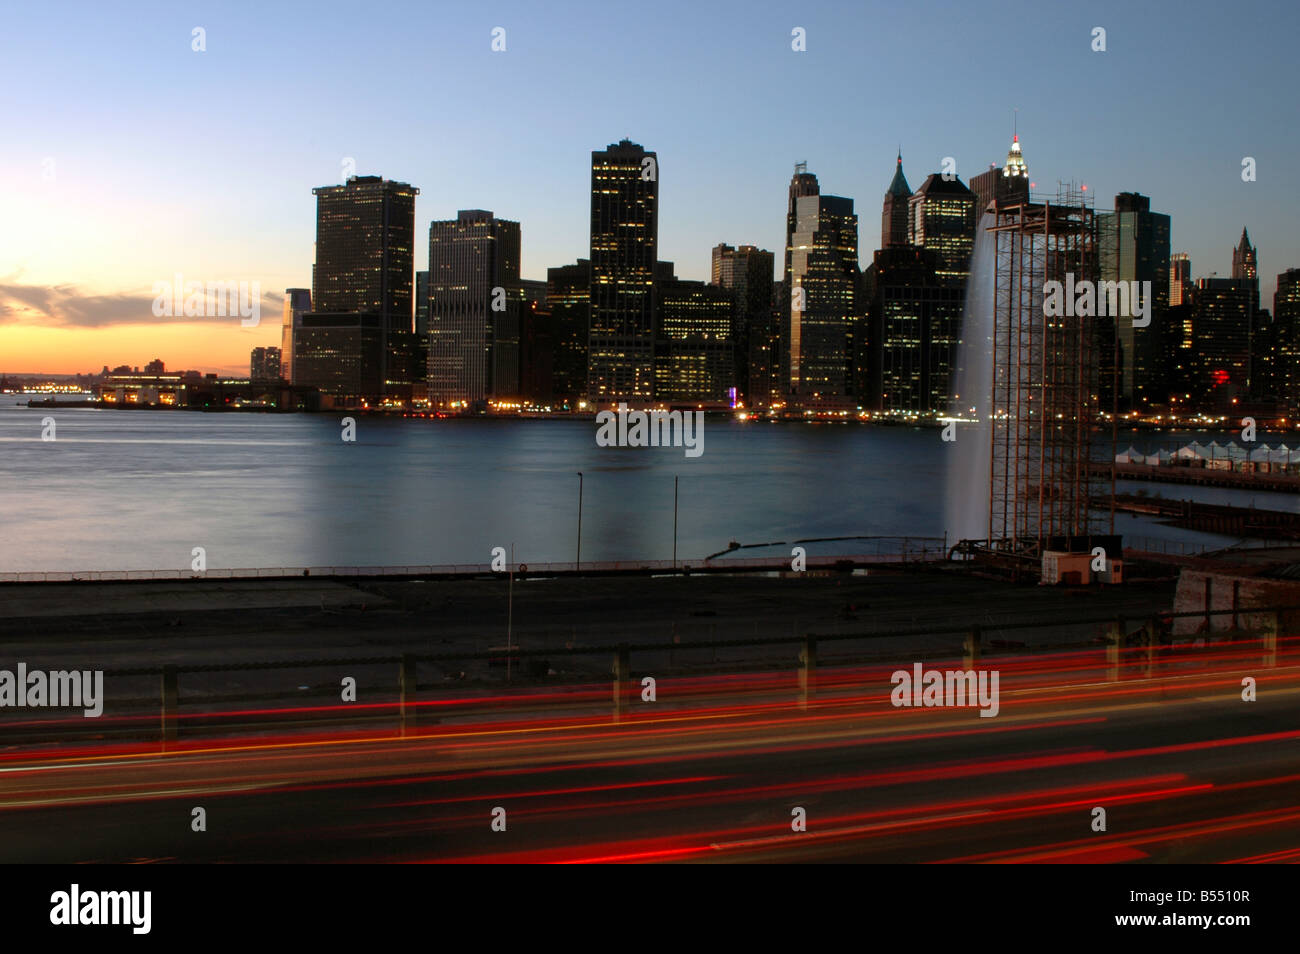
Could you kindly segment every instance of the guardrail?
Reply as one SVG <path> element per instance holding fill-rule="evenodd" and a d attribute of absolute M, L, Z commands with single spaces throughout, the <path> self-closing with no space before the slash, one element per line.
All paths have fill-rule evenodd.
<path fill-rule="evenodd" d="M 1262 667 L 1277 667 L 1280 637 L 1295 639 L 1300 604 L 1182 612 L 1160 612 L 1141 616 L 1141 629 L 1130 631 L 1130 618 L 1108 614 L 1070 618 L 1069 625 L 1102 625 L 1102 633 L 1086 641 L 1032 646 L 987 638 L 981 624 L 909 627 L 882 632 L 822 633 L 742 639 L 631 643 L 541 648 L 498 648 L 483 652 L 419 653 L 106 669 L 104 677 L 156 679 L 155 715 L 78 720 L 66 724 L 48 720 L 31 723 L 34 741 L 45 742 L 51 729 L 83 737 L 158 740 L 164 752 L 177 745 L 184 721 L 192 734 L 239 729 L 264 732 L 272 728 L 320 727 L 325 724 L 393 723 L 402 737 L 412 733 L 419 723 L 418 711 L 436 706 L 443 715 L 453 703 L 484 707 L 499 715 L 504 705 L 502 696 L 419 702 L 416 695 L 434 684 L 417 682 L 418 664 L 479 662 L 503 667 L 513 663 L 526 673 L 529 660 L 544 661 L 537 675 L 544 676 L 551 658 L 584 656 L 611 660 L 609 689 L 582 689 L 570 684 L 562 694 L 523 687 L 509 701 L 520 708 L 589 706 L 603 695 L 616 723 L 626 716 L 638 685 L 633 678 L 633 654 L 656 654 L 660 657 L 697 650 L 724 649 L 797 646 L 798 705 L 806 709 L 817 694 L 818 651 L 829 644 L 906 637 L 958 637 L 948 649 L 906 653 L 906 663 L 961 654 L 965 669 L 974 669 L 983 657 L 1011 651 L 1033 654 L 1102 645 L 1097 668 L 1106 670 L 1108 681 L 1120 681 L 1126 668 L 1138 670 L 1146 679 L 1157 675 L 1162 665 L 1189 661 L 1187 647 L 1196 636 L 1175 645 L 1171 623 L 1178 618 L 1204 619 L 1232 614 L 1236 628 L 1204 634 L 1234 647 L 1258 646 Z M 303 707 L 287 701 L 282 692 L 271 696 L 281 708 L 183 713 L 182 677 L 216 673 L 325 669 L 357 671 L 366 667 L 395 670 L 396 702 Z M 1055 617 L 993 624 L 1000 633 L 1046 627 L 1059 629 L 1063 621 Z M 856 653 L 854 662 L 899 662 L 903 658 L 897 650 L 887 654 Z M 742 672 L 762 668 L 764 660 L 752 657 Z M 152 703 L 144 697 L 131 704 L 147 711 Z M 10 731 L 6 735 L 11 744 L 23 741 Z M 248 723 L 221 722 L 233 718 L 248 719 Z M 600 687 L 599 678 L 582 685 Z"/>
<path fill-rule="evenodd" d="M 182 569 L 45 571 L 0 572 L 0 583 L 129 582 L 167 582 L 217 580 L 357 579 L 445 579 L 506 576 L 507 569 L 494 569 L 491 563 L 365 566 L 319 566 L 252 568 L 214 568 L 199 572 Z M 513 563 L 515 575 L 536 577 L 663 574 L 779 572 L 791 570 L 791 556 L 732 557 L 733 550 L 707 559 L 643 560 Z M 804 559 L 807 570 L 865 569 L 880 565 L 947 561 L 951 547 L 945 537 L 879 537 L 881 541 L 893 541 L 892 548 L 870 553 L 839 555 L 807 555 Z M 1222 543 L 1197 543 L 1126 535 L 1125 551 L 1194 557 L 1224 549 Z M 1287 541 L 1268 541 L 1269 546 L 1286 546 Z M 812 541 L 791 541 L 791 547 Z"/>
<path fill-rule="evenodd" d="M 332 579 L 383 578 L 460 578 L 480 576 L 506 576 L 507 569 L 495 570 L 491 563 L 376 566 L 323 566 L 267 568 L 217 568 L 198 572 L 185 569 L 0 572 L 0 583 L 159 581 L 288 579 L 306 577 Z M 511 564 L 516 575 L 543 576 L 598 575 L 602 574 L 771 572 L 791 569 L 792 556 L 734 558 L 724 555 L 712 559 L 642 560 L 524 563 Z M 947 553 L 943 538 L 880 537 L 895 542 L 896 548 L 867 554 L 815 556 L 807 555 L 804 559 L 808 569 L 864 568 L 879 564 L 942 561 Z"/>

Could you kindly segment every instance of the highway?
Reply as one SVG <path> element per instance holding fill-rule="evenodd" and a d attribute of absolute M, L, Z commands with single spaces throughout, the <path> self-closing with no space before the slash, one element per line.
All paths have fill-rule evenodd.
<path fill-rule="evenodd" d="M 196 741 L 164 754 L 154 746 L 87 746 L 8 751 L 0 765 L 0 859 L 9 862 L 442 862 L 745 861 L 996 862 L 1235 862 L 1300 860 L 1300 660 L 1287 642 L 1276 667 L 1262 665 L 1257 648 L 1202 649 L 1148 677 L 1142 661 L 1133 659 L 1114 681 L 1099 650 L 985 659 L 979 668 L 1000 670 L 1000 706 L 996 717 L 981 717 L 978 708 L 893 706 L 890 666 L 822 669 L 811 705 L 801 708 L 790 673 L 661 680 L 653 703 L 636 696 L 620 723 L 600 702 L 583 698 L 549 712 L 500 710 L 443 719 L 410 738 L 376 728 Z M 1242 701 L 1242 678 L 1257 679 L 1256 701 Z M 195 807 L 205 810 L 206 831 L 192 831 Z M 1105 809 L 1105 831 L 1094 831 L 1095 808 Z M 960 669 L 953 661 L 927 661 L 926 668 Z M 806 818 L 806 831 L 792 830 L 798 808 Z"/>

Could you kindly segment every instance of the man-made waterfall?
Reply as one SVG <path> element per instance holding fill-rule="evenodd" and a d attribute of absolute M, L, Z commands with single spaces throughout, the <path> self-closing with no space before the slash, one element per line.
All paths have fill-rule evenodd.
<path fill-rule="evenodd" d="M 963 312 L 961 336 L 956 359 L 956 386 L 949 413 L 962 421 L 956 425 L 956 440 L 947 444 L 945 523 L 950 543 L 963 539 L 985 539 L 988 533 L 990 464 L 990 413 L 992 382 L 992 344 L 995 300 L 994 273 L 996 236 L 986 228 L 994 222 L 993 216 L 985 214 L 977 230 Z"/>

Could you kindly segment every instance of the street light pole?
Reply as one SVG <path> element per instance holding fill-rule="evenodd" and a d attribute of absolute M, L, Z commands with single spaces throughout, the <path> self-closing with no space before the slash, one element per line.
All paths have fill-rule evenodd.
<path fill-rule="evenodd" d="M 576 472 L 580 479 L 577 536 L 577 549 L 575 565 L 575 570 L 580 570 L 581 554 L 581 537 L 582 515 L 583 481 L 583 472 Z"/>
<path fill-rule="evenodd" d="M 676 571 L 677 561 L 677 538 L 678 516 L 678 483 L 679 477 L 675 474 L 674 481 L 674 511 L 673 534 L 673 570 Z"/>
<path fill-rule="evenodd" d="M 507 682 L 511 682 L 512 666 L 512 622 L 513 600 L 513 583 L 514 561 L 513 554 L 514 544 L 512 541 L 510 551 L 510 564 L 508 568 L 508 613 L 507 636 Z"/>

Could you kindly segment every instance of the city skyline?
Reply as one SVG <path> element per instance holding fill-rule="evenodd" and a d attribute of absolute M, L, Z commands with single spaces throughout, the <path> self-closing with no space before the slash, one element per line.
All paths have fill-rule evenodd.
<path fill-rule="evenodd" d="M 1035 63 L 1065 63 L 1072 80 L 1001 91 L 1006 63 L 974 63 L 961 50 L 1005 30 L 1005 21 L 943 3 L 928 13 L 947 17 L 960 36 L 927 41 L 926 55 L 953 67 L 890 78 L 910 61 L 869 28 L 876 10 L 832 15 L 831 7 L 747 6 L 743 24 L 707 10 L 664 24 L 622 14 L 569 38 L 542 11 L 508 5 L 480 15 L 455 11 L 433 32 L 444 38 L 448 63 L 403 64 L 398 71 L 415 86 L 461 67 L 478 79 L 426 122 L 413 110 L 397 111 L 356 102 L 374 84 L 314 72 L 317 92 L 335 95 L 327 114 L 309 104 L 297 71 L 304 66 L 297 47 L 285 54 L 271 33 L 293 21 L 293 33 L 319 52 L 347 52 L 387 24 L 296 23 L 286 13 L 173 14 L 135 34 L 89 6 L 84 31 L 59 37 L 67 74 L 16 105 L 14 122 L 28 133 L 0 163 L 7 181 L 24 185 L 0 199 L 6 223 L 17 223 L 0 238 L 0 369 L 10 373 L 76 373 L 163 356 L 171 366 L 233 371 L 245 366 L 251 348 L 279 344 L 278 310 L 284 288 L 311 286 L 313 186 L 344 181 L 346 159 L 358 173 L 409 182 L 423 194 L 416 200 L 416 234 L 462 209 L 486 208 L 521 225 L 524 278 L 541 279 L 548 270 L 588 256 L 589 153 L 625 136 L 657 153 L 662 163 L 659 256 L 687 280 L 709 280 L 710 251 L 716 243 L 782 248 L 782 195 L 794 162 L 806 160 L 827 193 L 849 197 L 871 214 L 888 188 L 899 143 L 913 183 L 940 169 L 946 155 L 964 182 L 1003 159 L 1018 106 L 1019 128 L 1037 193 L 1071 178 L 1087 184 L 1105 209 L 1119 192 L 1149 196 L 1153 207 L 1173 217 L 1172 249 L 1191 254 L 1194 278 L 1230 274 L 1232 247 L 1244 226 L 1260 250 L 1260 303 L 1270 303 L 1277 275 L 1300 264 L 1300 237 L 1288 223 L 1297 183 L 1285 173 L 1298 133 L 1272 119 L 1287 66 L 1283 29 L 1250 37 L 1258 55 L 1245 75 L 1217 53 L 1250 23 L 1229 21 L 1208 35 L 1156 12 L 1101 5 L 1087 19 L 1008 3 L 1006 16 L 1020 18 L 1026 51 L 1015 75 L 1031 75 Z M 265 292 L 260 326 L 156 319 L 148 312 L 151 284 L 180 271 L 188 280 L 252 280 Z M 891 94 L 869 110 L 802 101 L 799 84 L 826 73 L 826 82 L 852 81 L 865 92 L 887 83 Z M 158 140 L 110 125 L 95 109 L 138 121 L 163 115 L 196 118 L 180 125 L 176 149 L 160 149 Z M 65 83 L 84 86 L 71 115 L 65 107 L 57 129 L 40 109 L 43 97 L 66 102 Z M 32 69 L 41 47 L 18 50 L 0 68 L 18 89 L 18 76 Z M 720 117 L 697 92 L 701 82 L 737 96 L 735 109 Z M 592 65 L 617 62 L 638 83 L 591 83 Z M 276 129 L 271 148 L 247 150 L 237 129 Z M 591 108 L 555 119 L 554 103 L 581 93 Z M 1083 77 L 1095 94 L 1086 104 L 1060 104 Z M 190 49 L 190 20 L 206 21 L 207 50 Z M 1108 51 L 1090 50 L 1093 23 L 1108 22 Z M 490 30 L 502 23 L 507 30 L 507 50 L 494 54 Z M 858 266 L 869 264 L 874 228 L 862 234 Z M 1258 160 L 1258 181 L 1242 182 L 1240 160 Z M 807 29 L 807 51 L 790 50 L 790 29 Z M 256 80 L 230 73 L 262 55 Z M 328 134 L 292 135 L 329 115 Z M 43 36 L 39 10 L 14 18 Z M 417 7 L 398 5 L 416 28 L 428 19 Z M 1213 8 L 1199 3 L 1179 9 L 1189 21 Z M 978 88 L 990 91 L 976 102 L 951 89 Z M 140 58 L 133 70 L 115 66 L 123 53 Z M 162 76 L 174 80 L 175 90 L 157 90 Z M 1276 8 L 1277 20 L 1295 19 L 1291 9 Z M 194 148 L 185 149 L 185 131 L 193 125 Z"/>
<path fill-rule="evenodd" d="M 353 183 L 378 182 L 390 183 L 403 188 L 411 188 L 405 183 L 395 182 L 380 176 L 353 176 L 345 183 L 322 187 L 317 187 L 312 190 L 313 194 L 325 192 L 330 193 L 341 191 Z M 0 372 L 11 374 L 39 374 L 44 373 L 64 375 L 90 373 L 95 374 L 93 367 L 54 370 L 43 368 L 37 370 L 0 368 Z M 264 310 L 269 309 L 269 314 L 278 315 L 283 310 L 286 294 L 297 293 L 304 290 L 289 287 L 282 296 L 274 293 L 262 296 Z M 416 249 L 416 257 L 412 263 L 411 285 L 413 289 L 418 283 L 423 289 L 428 287 L 424 283 L 429 272 L 418 268 L 420 261 L 418 256 L 421 249 Z M 883 201 L 887 217 L 892 194 L 899 181 L 898 177 L 902 174 L 902 159 L 898 156 L 895 161 L 895 175 L 889 191 L 885 194 Z M 1101 204 L 1098 209 L 1108 215 L 1118 210 L 1124 201 L 1129 200 L 1135 193 L 1125 193 L 1115 196 L 1114 202 Z M 917 202 L 924 194 L 924 189 L 942 178 L 939 174 L 933 173 L 926 176 L 926 181 L 917 193 L 911 193 L 911 204 L 914 210 Z M 712 273 L 716 270 L 716 261 L 711 261 L 709 272 L 703 280 L 678 277 L 672 280 L 693 283 L 719 284 Z M 860 241 L 857 251 L 859 272 L 863 273 L 872 266 L 868 259 L 864 265 L 862 258 L 864 249 L 868 249 L 872 242 L 868 237 L 865 241 Z M 1162 266 L 1166 275 L 1175 262 L 1187 263 L 1188 254 L 1171 252 L 1168 258 L 1163 260 Z M 807 163 L 795 163 L 795 181 L 802 175 L 814 183 L 815 188 L 816 174 L 806 172 Z M 1262 292 L 1267 275 L 1258 284 L 1259 291 L 1256 307 L 1263 307 L 1267 310 L 1271 295 L 1266 297 Z M 462 210 L 457 211 L 458 218 L 463 219 L 467 216 L 487 216 L 490 220 L 495 213 L 478 210 Z M 1232 273 L 1236 277 L 1238 266 L 1237 260 L 1240 253 L 1240 245 L 1234 245 L 1229 254 L 1233 260 Z M 1208 276 L 1198 275 L 1193 261 L 1191 274 L 1193 286 L 1210 277 L 1216 277 L 1218 273 L 1212 273 Z M 411 304 L 412 317 L 417 328 L 421 319 L 415 313 L 422 301 L 417 294 Z M 969 191 L 958 175 L 950 187 L 958 192 L 969 195 Z M 1252 278 L 1258 278 L 1255 271 L 1257 246 L 1253 246 L 1250 250 L 1252 258 L 1250 264 Z M 220 366 L 217 370 L 229 373 L 233 372 L 238 376 L 241 364 Z M 986 173 L 1001 180 L 1001 167 L 991 165 Z M 497 219 L 514 228 L 518 245 L 519 229 L 520 223 Z M 286 333 L 276 320 L 276 327 L 281 333 L 278 340 L 282 342 L 289 340 L 285 337 Z M 526 282 L 545 287 L 546 280 L 522 279 Z M 1046 193 L 1042 190 L 1036 190 L 1033 194 L 1036 200 L 1039 196 L 1053 198 L 1050 193 Z M 716 258 L 718 247 L 725 247 L 725 243 L 721 243 L 710 251 L 711 260 Z M 435 219 L 430 224 L 431 231 L 446 223 Z M 171 360 L 165 362 L 170 370 L 183 366 Z M 547 269 L 548 274 L 556 269 L 572 268 L 571 264 L 564 266 L 553 266 Z M 882 231 L 879 244 L 888 247 L 889 243 Z M 1168 283 L 1166 278 L 1157 283 L 1161 289 L 1168 289 Z M 913 222 L 910 213 L 907 219 L 909 229 L 920 222 Z M 913 248 L 929 242 L 923 241 L 914 246 L 910 240 L 904 247 Z M 781 281 L 780 275 L 774 271 L 774 283 L 779 285 Z M 200 367 L 195 365 L 195 370 L 210 371 L 211 365 Z M 957 286 L 958 292 L 963 289 L 965 280 L 963 276 Z M 1137 198 L 1144 202 L 1149 202 L 1149 197 L 1136 194 Z M 854 200 L 849 196 L 840 201 L 848 202 L 850 209 Z M 1242 227 L 1242 241 L 1249 231 L 1247 227 Z M 256 345 L 254 350 L 261 350 L 272 345 Z M 624 144 L 640 149 L 639 144 L 628 143 L 625 139 Z M 592 152 L 592 156 L 603 155 L 602 151 L 597 150 Z M 649 150 L 644 155 L 655 156 L 654 150 Z M 211 318 L 195 320 L 202 322 L 212 322 Z M 125 366 L 133 366 L 133 362 L 129 360 L 124 362 Z M 416 196 L 420 192 L 417 187 L 411 190 Z M 662 262 L 666 266 L 674 266 L 674 262 Z M 519 252 L 514 252 L 515 261 L 518 262 Z M 1110 210 L 1110 205 L 1116 205 L 1117 210 Z M 314 248 L 319 249 L 319 242 L 313 244 Z M 1013 150 L 1019 144 L 1017 136 Z M 866 274 L 861 274 L 863 280 L 868 280 Z M 116 364 L 105 364 L 104 367 L 116 366 Z M 430 260 L 425 260 L 426 267 L 430 264 Z M 242 367 L 247 368 L 247 362 L 243 362 Z M 869 225 L 867 235 L 872 234 Z M 313 263 L 313 275 L 317 266 Z M 520 278 L 510 280 L 518 283 Z M 745 248 L 754 248 L 754 246 L 741 246 Z M 1285 268 L 1284 272 L 1294 270 Z M 1094 197 L 1087 201 L 1094 202 Z M 1163 216 L 1167 221 L 1170 216 Z M 417 239 L 416 246 L 421 245 Z M 977 178 L 984 178 L 982 174 Z M 586 261 L 580 258 L 580 262 Z"/>

